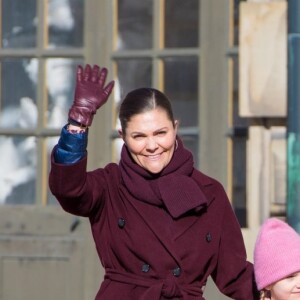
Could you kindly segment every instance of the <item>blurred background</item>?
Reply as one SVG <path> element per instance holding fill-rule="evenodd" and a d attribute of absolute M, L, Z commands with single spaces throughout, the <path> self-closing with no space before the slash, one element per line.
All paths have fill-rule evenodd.
<path fill-rule="evenodd" d="M 88 156 L 88 169 L 94 169 L 112 161 L 118 162 L 121 142 L 117 134 L 118 126 L 117 113 L 119 103 L 130 90 L 144 86 L 151 86 L 164 91 L 171 101 L 180 126 L 179 133 L 188 148 L 193 152 L 196 167 L 208 175 L 216 178 L 223 184 L 242 228 L 249 260 L 252 261 L 254 243 L 260 225 L 267 217 L 274 216 L 284 219 L 300 233 L 300 75 L 300 1 L 296 0 L 247 0 L 51 0 L 1 0 L 0 55 L 0 300 L 37 299 L 75 300 L 94 299 L 103 275 L 91 236 L 88 220 L 71 216 L 62 211 L 48 189 L 49 158 L 52 148 L 57 142 L 61 128 L 67 121 L 68 110 L 73 100 L 75 73 L 78 64 L 97 64 L 109 68 L 108 80 L 116 80 L 114 92 L 107 103 L 97 114 L 89 134 Z M 223 299 L 210 280 L 205 293 L 207 299 Z"/>

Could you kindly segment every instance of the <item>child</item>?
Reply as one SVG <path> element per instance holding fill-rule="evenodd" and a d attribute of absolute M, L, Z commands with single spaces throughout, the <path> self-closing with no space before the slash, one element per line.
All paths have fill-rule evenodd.
<path fill-rule="evenodd" d="M 260 299 L 265 300 L 269 299 L 276 300 L 285 300 L 300 299 L 300 235 L 286 223 L 276 218 L 269 218 L 264 223 L 261 228 L 256 241 L 254 252 L 254 265 L 255 277 L 258 289 L 260 290 Z"/>

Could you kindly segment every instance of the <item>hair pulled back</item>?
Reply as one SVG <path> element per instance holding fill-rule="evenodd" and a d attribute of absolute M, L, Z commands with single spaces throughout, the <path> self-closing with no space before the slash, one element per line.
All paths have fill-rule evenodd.
<path fill-rule="evenodd" d="M 120 106 L 119 113 L 119 117 L 123 133 L 125 133 L 127 126 L 127 124 L 133 116 L 142 113 L 158 108 L 162 109 L 166 112 L 168 117 L 172 121 L 173 125 L 175 123 L 173 113 L 172 107 L 170 102 L 166 95 L 158 90 L 153 88 L 138 88 L 128 93 L 122 102 Z"/>

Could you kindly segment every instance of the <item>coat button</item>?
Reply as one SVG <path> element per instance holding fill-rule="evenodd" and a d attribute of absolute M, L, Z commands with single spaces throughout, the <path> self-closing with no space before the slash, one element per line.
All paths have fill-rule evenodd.
<path fill-rule="evenodd" d="M 177 267 L 173 269 L 172 272 L 175 277 L 179 277 L 181 274 L 181 268 L 179 267 Z"/>
<path fill-rule="evenodd" d="M 207 233 L 206 238 L 206 240 L 208 243 L 212 241 L 212 237 L 210 233 Z"/>
<path fill-rule="evenodd" d="M 142 265 L 142 272 L 146 273 L 150 271 L 150 265 L 145 263 L 145 264 Z"/>
<path fill-rule="evenodd" d="M 118 220 L 118 224 L 119 228 L 122 228 L 120 229 L 124 228 L 125 224 L 125 220 L 123 218 L 119 218 Z"/>

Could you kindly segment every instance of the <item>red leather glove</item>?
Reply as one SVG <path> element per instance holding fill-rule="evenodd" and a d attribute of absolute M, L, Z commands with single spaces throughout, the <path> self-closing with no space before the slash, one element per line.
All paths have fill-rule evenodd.
<path fill-rule="evenodd" d="M 94 115 L 99 108 L 106 102 L 112 90 L 114 85 L 114 81 L 110 82 L 104 87 L 108 70 L 105 68 L 100 69 L 99 65 L 94 65 L 92 69 L 88 63 L 83 70 L 82 66 L 78 66 L 77 71 L 77 76 L 75 92 L 74 100 L 72 105 L 69 111 L 69 121 L 74 121 L 84 126 L 91 126 Z"/>

